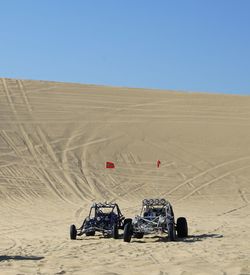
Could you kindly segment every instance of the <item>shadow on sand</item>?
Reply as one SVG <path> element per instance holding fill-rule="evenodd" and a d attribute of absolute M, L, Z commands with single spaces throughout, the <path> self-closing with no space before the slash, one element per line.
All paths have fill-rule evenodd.
<path fill-rule="evenodd" d="M 209 233 L 205 234 L 195 235 L 189 235 L 188 237 L 184 238 L 177 238 L 175 242 L 179 242 L 192 243 L 201 241 L 212 238 L 223 238 L 223 235 L 219 234 Z M 156 239 L 155 243 L 156 242 L 169 242 L 167 238 L 168 237 L 157 236 L 153 236 L 149 238 Z M 145 240 L 142 239 L 140 240 L 133 238 L 132 241 L 138 243 L 145 243 Z"/>
<path fill-rule="evenodd" d="M 187 236 L 189 237 L 183 238 L 178 238 L 173 242 L 179 242 L 192 243 L 202 241 L 208 239 L 219 238 L 223 238 L 223 235 L 221 234 L 209 233 L 204 233 L 206 234 L 192 235 Z M 156 239 L 155 242 L 169 242 L 167 236 L 161 236 L 158 235 L 154 236 L 148 236 L 145 238 Z M 78 238 L 77 240 L 85 240 L 83 239 L 93 240 L 98 238 L 99 239 L 104 239 L 111 238 L 111 239 L 113 238 L 109 236 L 97 235 L 99 236 L 89 237 L 85 238 L 87 237 Z M 146 241 L 144 238 L 140 239 L 133 238 L 130 240 L 136 243 L 146 243 Z M 118 239 L 123 239 L 123 235 L 121 234 L 120 234 Z M 0 257 L 0 262 L 1 260 L 1 255 Z"/>
<path fill-rule="evenodd" d="M 4 255 L 0 255 L 0 263 L 1 261 L 16 260 L 35 260 L 33 261 L 44 259 L 44 257 L 34 256 L 12 256 Z"/>

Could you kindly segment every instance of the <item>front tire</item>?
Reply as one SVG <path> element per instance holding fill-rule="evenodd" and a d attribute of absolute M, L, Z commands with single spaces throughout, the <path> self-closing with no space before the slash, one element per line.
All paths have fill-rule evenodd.
<path fill-rule="evenodd" d="M 177 234 L 179 238 L 184 238 L 188 236 L 188 228 L 187 221 L 185 217 L 179 217 L 177 220 Z"/>
<path fill-rule="evenodd" d="M 112 232 L 112 236 L 114 239 L 118 239 L 119 237 L 119 233 L 117 224 L 116 223 L 113 225 Z"/>
<path fill-rule="evenodd" d="M 126 218 L 123 223 L 123 228 L 122 229 L 124 230 L 126 224 L 128 223 L 132 223 L 132 219 L 130 218 Z"/>
<path fill-rule="evenodd" d="M 75 240 L 77 235 L 77 232 L 76 227 L 74 224 L 70 226 L 70 238 L 71 240 Z"/>
<path fill-rule="evenodd" d="M 131 240 L 131 239 L 133 232 L 132 223 L 126 223 L 125 227 L 124 228 L 124 233 L 123 238 L 124 242 L 130 242 Z"/>
<path fill-rule="evenodd" d="M 173 223 L 169 223 L 168 226 L 168 240 L 170 241 L 174 241 L 175 239 L 175 231 L 174 224 Z"/>

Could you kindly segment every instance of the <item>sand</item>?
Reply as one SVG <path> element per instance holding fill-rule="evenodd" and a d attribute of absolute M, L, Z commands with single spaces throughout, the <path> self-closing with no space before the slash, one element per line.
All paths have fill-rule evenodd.
<path fill-rule="evenodd" d="M 0 79 L 0 274 L 199 274 L 250 274 L 250 208 L 250 96 L 243 96 L 206 94 L 140 89 L 134 89 L 65 83 L 8 79 Z M 132 243 L 124 243 L 122 239 L 114 240 L 100 236 L 88 237 L 83 236 L 75 241 L 69 240 L 69 226 L 73 223 L 79 226 L 94 201 L 117 201 L 125 217 L 132 217 L 139 213 L 142 199 L 148 197 L 164 197 L 172 203 L 176 216 L 187 216 L 190 237 L 174 242 L 167 241 L 164 235 L 149 235 L 142 239 L 132 239 Z M 105 169 L 105 161 L 114 161 L 116 169 Z M 155 167 L 158 159 L 162 161 L 160 168 Z"/>

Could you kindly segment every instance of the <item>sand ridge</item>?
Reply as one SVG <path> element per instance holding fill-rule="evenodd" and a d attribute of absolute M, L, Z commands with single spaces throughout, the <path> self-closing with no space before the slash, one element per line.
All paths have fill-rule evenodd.
<path fill-rule="evenodd" d="M 69 83 L 8 79 L 3 77 L 0 81 L 0 235 L 0 274 L 191 274 L 250 274 L 249 224 L 250 140 L 250 97 L 242 96 L 206 94 L 88 85 Z M 166 241 L 164 236 L 147 236 L 140 240 L 134 239 L 128 244 L 120 240 L 107 239 L 101 236 L 83 237 L 76 241 L 69 240 L 69 225 L 74 222 L 79 226 L 93 201 L 117 201 L 124 215 L 131 217 L 139 213 L 141 200 L 146 197 L 165 197 L 173 204 L 176 216 L 187 216 L 190 229 L 190 237 L 173 243 Z M 115 161 L 116 169 L 105 169 L 105 161 Z M 157 169 L 156 162 L 161 159 L 161 166 Z"/>

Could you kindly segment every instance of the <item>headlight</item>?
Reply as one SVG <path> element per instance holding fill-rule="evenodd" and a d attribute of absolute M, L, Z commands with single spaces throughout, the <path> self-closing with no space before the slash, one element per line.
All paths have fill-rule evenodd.
<path fill-rule="evenodd" d="M 166 200 L 164 198 L 160 200 L 160 201 L 162 205 L 166 205 Z"/>
<path fill-rule="evenodd" d="M 101 221 L 101 217 L 97 217 L 97 221 Z"/>
<path fill-rule="evenodd" d="M 153 205 L 154 204 L 154 200 L 152 199 L 149 200 L 149 205 Z"/>
<path fill-rule="evenodd" d="M 143 201 L 143 205 L 148 205 L 148 203 L 149 203 L 147 199 L 144 199 Z"/>

